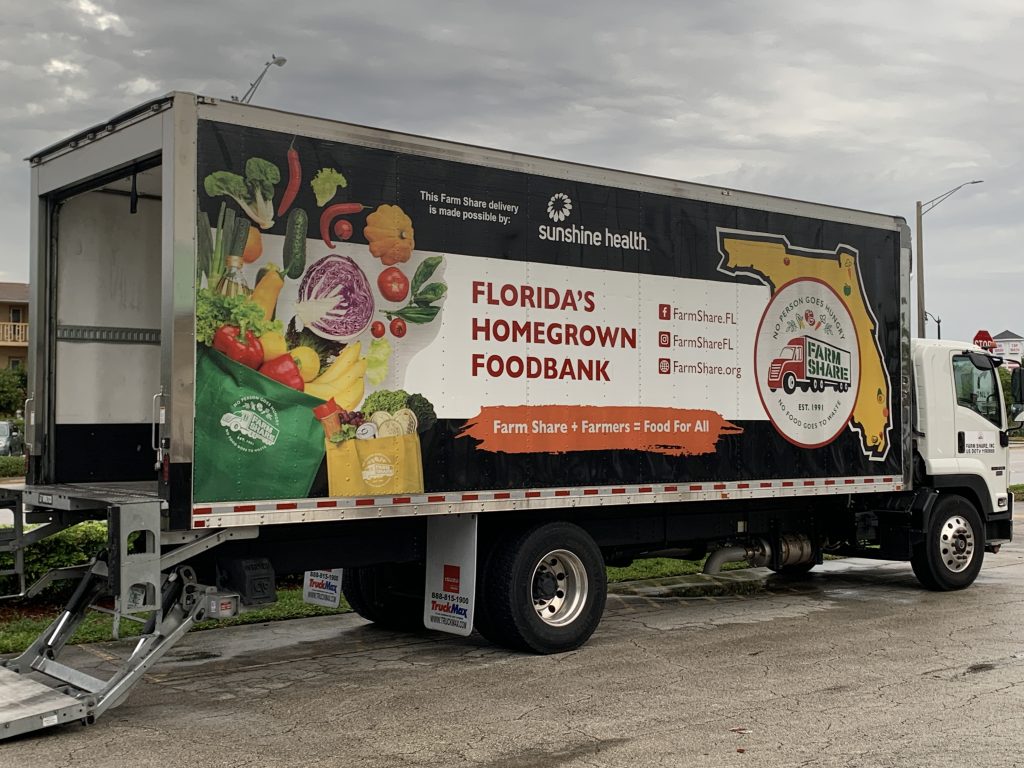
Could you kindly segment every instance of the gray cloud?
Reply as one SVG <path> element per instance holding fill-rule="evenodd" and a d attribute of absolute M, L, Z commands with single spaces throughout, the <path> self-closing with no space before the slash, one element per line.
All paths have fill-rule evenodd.
<path fill-rule="evenodd" d="M 980 325 L 1024 329 L 1014 311 L 1022 272 L 1016 244 L 1021 241 L 1022 161 L 1024 8 L 1009 0 L 938 0 L 927 5 L 863 2 L 838 6 L 800 2 L 676 2 L 556 4 L 528 0 L 515 4 L 460 1 L 306 2 L 105 0 L 42 0 L 34 5 L 1 0 L 5 24 L 0 33 L 0 230 L 0 279 L 27 278 L 29 173 L 22 158 L 56 140 L 158 94 L 179 88 L 221 97 L 242 93 L 272 52 L 289 58 L 286 68 L 270 71 L 254 101 L 287 110 L 586 163 L 902 215 L 913 223 L 914 200 L 933 197 L 971 177 L 987 182 L 962 191 L 926 217 L 929 309 L 944 318 L 944 335 L 972 336 Z"/>

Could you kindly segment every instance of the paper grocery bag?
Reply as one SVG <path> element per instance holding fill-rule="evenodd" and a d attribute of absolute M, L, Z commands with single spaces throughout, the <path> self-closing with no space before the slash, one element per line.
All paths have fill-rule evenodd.
<path fill-rule="evenodd" d="M 323 401 L 286 386 L 228 358 L 219 352 L 202 348 L 197 355 L 193 476 L 195 501 L 223 501 L 298 498 L 306 498 L 324 456 L 323 429 L 311 410 Z"/>
<path fill-rule="evenodd" d="M 379 438 L 367 440 L 351 439 L 335 444 L 328 441 L 326 445 L 329 494 L 333 496 L 378 496 L 419 493 L 423 491 L 423 475 L 421 449 L 418 434 Z"/>

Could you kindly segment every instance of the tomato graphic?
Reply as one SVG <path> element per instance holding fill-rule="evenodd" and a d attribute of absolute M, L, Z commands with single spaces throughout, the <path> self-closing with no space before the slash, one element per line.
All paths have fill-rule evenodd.
<path fill-rule="evenodd" d="M 380 293 L 387 301 L 394 302 L 399 302 L 404 300 L 408 294 L 410 285 L 408 279 L 398 267 L 392 266 L 382 271 L 378 277 L 377 282 Z"/>
<path fill-rule="evenodd" d="M 370 327 L 371 333 L 374 338 L 380 338 L 384 336 L 386 330 L 384 322 L 378 320 L 373 322 Z"/>
<path fill-rule="evenodd" d="M 397 338 L 401 338 L 405 336 L 407 328 L 405 320 L 397 317 L 391 320 L 390 325 L 391 334 Z"/>

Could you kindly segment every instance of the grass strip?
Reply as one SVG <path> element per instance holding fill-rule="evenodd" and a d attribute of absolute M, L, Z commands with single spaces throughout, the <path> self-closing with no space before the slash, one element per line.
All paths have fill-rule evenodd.
<path fill-rule="evenodd" d="M 266 607 L 245 612 L 234 618 L 199 622 L 193 628 L 193 632 L 229 626 L 263 623 L 316 616 L 335 615 L 350 612 L 351 608 L 342 597 L 338 610 L 303 603 L 301 587 L 288 586 L 277 590 L 278 601 Z M 0 654 L 19 653 L 29 646 L 56 617 L 60 607 L 28 601 L 18 604 L 9 605 L 0 610 Z M 630 567 L 609 567 L 607 571 L 609 583 L 669 577 L 701 573 L 703 561 L 691 561 L 666 558 L 636 560 Z M 89 613 L 70 640 L 69 644 L 90 643 L 112 640 L 112 616 L 94 611 Z M 120 626 L 120 637 L 132 637 L 141 634 L 141 623 L 122 619 Z M 746 563 L 727 563 L 723 569 L 746 568 Z"/>

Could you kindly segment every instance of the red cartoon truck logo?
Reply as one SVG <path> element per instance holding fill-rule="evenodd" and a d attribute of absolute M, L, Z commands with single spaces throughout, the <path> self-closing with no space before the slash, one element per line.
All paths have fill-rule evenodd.
<path fill-rule="evenodd" d="M 786 394 L 791 394 L 798 388 L 804 391 L 822 392 L 828 387 L 840 392 L 848 391 L 852 383 L 850 352 L 809 336 L 800 336 L 792 339 L 782 349 L 779 355 L 771 361 L 767 381 L 769 391 L 774 392 L 781 387 Z"/>

